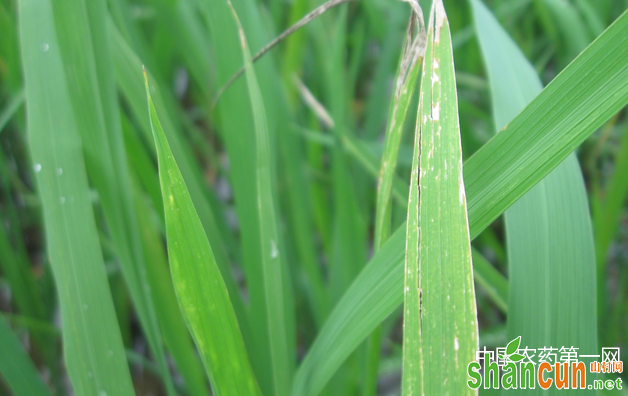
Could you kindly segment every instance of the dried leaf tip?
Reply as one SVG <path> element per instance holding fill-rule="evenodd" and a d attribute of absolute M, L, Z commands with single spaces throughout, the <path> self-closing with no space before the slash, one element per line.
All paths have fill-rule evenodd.
<path fill-rule="evenodd" d="M 422 10 L 419 4 L 418 0 L 401 0 L 408 3 L 409 3 L 412 9 L 417 16 L 421 19 L 421 22 L 422 24 L 423 16 Z"/>
<path fill-rule="evenodd" d="M 398 99 L 409 72 L 415 65 L 419 59 L 424 57 L 426 48 L 426 34 L 422 10 L 417 0 L 401 0 L 410 3 L 412 10 L 406 31 L 406 40 L 403 52 L 403 56 L 401 62 L 401 68 L 396 82 L 395 97 Z"/>
<path fill-rule="evenodd" d="M 434 21 L 434 42 L 440 42 L 440 37 L 441 31 L 446 19 L 447 18 L 442 0 L 434 0 L 432 6 L 431 14 L 432 14 L 430 19 Z"/>

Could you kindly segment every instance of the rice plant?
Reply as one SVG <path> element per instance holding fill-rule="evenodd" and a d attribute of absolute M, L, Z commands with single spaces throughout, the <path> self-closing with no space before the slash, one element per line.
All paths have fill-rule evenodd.
<path fill-rule="evenodd" d="M 261 396 L 378 395 L 577 394 L 622 395 L 628 300 L 628 121 L 628 3 L 624 0 L 333 0 L 329 1 L 175 0 L 1 0 L 0 15 L 0 395 L 66 395 L 256 395 Z"/>

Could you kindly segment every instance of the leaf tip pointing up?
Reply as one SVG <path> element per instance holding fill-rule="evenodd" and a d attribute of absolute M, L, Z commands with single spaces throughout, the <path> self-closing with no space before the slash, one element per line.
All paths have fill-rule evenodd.
<path fill-rule="evenodd" d="M 445 22 L 447 18 L 442 0 L 434 0 L 432 7 L 432 19 L 434 22 L 434 38 L 435 42 L 440 42 L 440 33 Z"/>
<path fill-rule="evenodd" d="M 146 70 L 144 65 L 142 63 L 142 68 L 145 84 L 146 88 L 148 88 L 148 82 Z"/>
<path fill-rule="evenodd" d="M 246 40 L 243 29 L 241 23 L 233 6 L 230 0 L 227 0 L 227 3 L 234 17 L 237 26 L 240 42 L 241 47 L 243 50 L 247 48 Z"/>
<path fill-rule="evenodd" d="M 148 79 L 146 69 L 144 65 L 142 63 L 142 69 L 144 80 L 147 98 L 149 105 L 149 113 L 150 111 L 150 103 L 152 100 L 150 93 Z M 152 123 L 152 118 L 151 121 Z"/>

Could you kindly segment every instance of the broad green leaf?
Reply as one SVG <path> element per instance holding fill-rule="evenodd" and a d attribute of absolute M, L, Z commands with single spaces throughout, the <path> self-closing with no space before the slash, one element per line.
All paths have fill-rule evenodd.
<path fill-rule="evenodd" d="M 185 319 L 200 352 L 211 382 L 213 391 L 220 395 L 261 395 L 247 356 L 244 344 L 228 291 L 214 257 L 213 252 L 194 206 L 185 182 L 171 151 L 156 112 L 150 93 L 148 79 L 145 73 L 145 81 L 151 125 L 157 151 L 158 163 L 166 224 L 166 234 L 170 267 L 176 294 Z"/>
<path fill-rule="evenodd" d="M 510 124 L 470 158 L 464 165 L 464 178 L 468 202 L 470 233 L 472 239 L 561 162 L 585 139 L 628 102 L 628 52 L 620 50 L 628 44 L 628 13 L 624 12 L 617 20 L 546 87 Z M 332 312 L 296 374 L 292 395 L 317 395 L 337 368 L 377 325 L 387 317 L 402 301 L 403 279 L 404 226 L 401 226 L 361 272 Z"/>
<path fill-rule="evenodd" d="M 98 193 L 100 202 L 133 304 L 152 352 L 159 366 L 169 396 L 175 396 L 175 390 L 167 363 L 162 339 L 144 265 L 151 265 L 145 261 L 132 195 L 126 153 L 123 140 L 114 75 L 108 63 L 111 58 L 109 47 L 109 36 L 106 16 L 107 10 L 106 0 L 75 1 L 59 0 L 53 3 L 53 11 L 58 34 L 62 60 L 66 71 L 68 88 L 77 126 L 81 134 L 86 161 L 86 168 L 90 181 Z"/>
<path fill-rule="evenodd" d="M 449 23 L 441 0 L 436 0 L 432 4 L 421 82 L 413 165 L 411 178 L 406 237 L 402 394 L 408 396 L 420 394 L 438 395 L 470 395 L 478 393 L 467 386 L 466 367 L 474 358 L 478 345 L 478 329 L 472 268 L 472 259 L 465 196 L 456 85 Z"/>
<path fill-rule="evenodd" d="M 597 332 L 596 319 L 595 268 L 595 255 L 587 194 L 575 152 L 506 211 L 505 215 L 509 268 L 509 283 L 510 287 L 508 325 L 508 336 L 523 340 L 523 345 L 535 349 L 550 345 L 579 347 L 579 354 L 597 354 Z M 519 113 L 541 90 L 542 85 L 532 66 L 484 5 L 478 0 L 473 0 L 475 23 L 488 72 L 494 106 L 494 117 L 496 128 L 500 128 Z M 516 346 L 513 351 L 508 345 L 507 355 L 516 352 Z M 534 394 L 532 390 L 514 392 Z M 503 66 L 517 64 L 518 69 Z M 559 390 L 554 389 L 549 392 L 560 394 Z"/>
<path fill-rule="evenodd" d="M 3 358 L 0 361 L 0 372 L 15 395 L 42 396 L 49 396 L 51 394 L 42 380 L 37 369 L 24 349 L 20 341 L 7 322 L 2 314 L 0 317 L 0 354 Z"/>
<path fill-rule="evenodd" d="M 465 183 L 469 197 L 477 195 L 477 199 L 469 200 L 471 234 L 486 227 L 507 208 L 558 165 L 594 131 L 628 102 L 628 54 L 621 50 L 628 42 L 628 13 L 624 12 L 619 18 L 566 68 L 513 120 L 499 133 L 469 159 L 465 167 Z M 492 194 L 478 194 L 485 188 L 489 188 Z M 509 172 L 515 169 L 519 172 Z"/>
<path fill-rule="evenodd" d="M 508 282 L 504 276 L 498 271 L 494 267 L 478 250 L 472 249 L 473 259 L 474 277 L 476 282 L 481 285 L 483 289 L 497 306 L 501 310 L 506 313 L 508 309 L 507 305 L 508 295 Z M 343 140 L 344 147 L 359 163 L 368 172 L 374 177 L 380 176 L 375 166 L 377 159 L 369 150 L 361 140 L 346 136 Z M 399 205 L 405 205 L 406 201 L 403 196 L 408 194 L 409 188 L 399 176 L 394 176 L 392 190 L 392 194 Z"/>
<path fill-rule="evenodd" d="M 260 230 L 264 288 L 266 297 L 267 319 L 267 324 L 269 336 L 274 389 L 276 396 L 288 395 L 293 367 L 292 358 L 289 354 L 292 349 L 288 345 L 289 340 L 286 335 L 287 315 L 284 311 L 285 307 L 284 299 L 290 299 L 289 286 L 284 283 L 288 276 L 283 273 L 282 261 L 284 254 L 278 230 L 278 223 L 276 209 L 277 204 L 273 191 L 273 171 L 275 167 L 272 161 L 270 146 L 270 140 L 263 101 L 244 32 L 234 9 L 232 7 L 233 14 L 237 24 L 244 62 L 248 90 L 254 121 L 256 144 L 256 154 L 257 206 Z"/>
<path fill-rule="evenodd" d="M 20 0 L 20 31 L 27 103 L 28 136 L 38 189 L 42 205 L 48 256 L 54 273 L 60 305 L 65 362 L 75 395 L 133 395 L 134 391 L 113 306 L 93 212 L 85 168 L 81 138 L 72 109 L 55 28 L 51 2 L 47 0 Z"/>

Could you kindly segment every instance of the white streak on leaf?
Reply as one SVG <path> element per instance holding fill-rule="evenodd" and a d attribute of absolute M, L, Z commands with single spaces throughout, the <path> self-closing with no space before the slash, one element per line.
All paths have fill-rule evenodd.
<path fill-rule="evenodd" d="M 432 119 L 433 121 L 437 121 L 439 120 L 440 110 L 440 104 L 438 101 L 435 106 L 434 104 L 432 107 Z"/>

